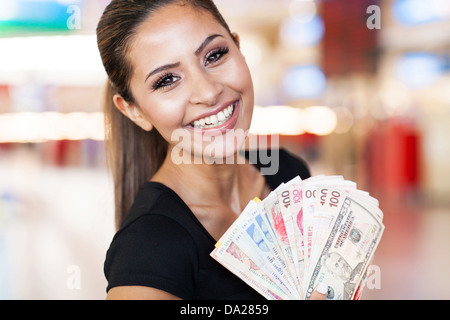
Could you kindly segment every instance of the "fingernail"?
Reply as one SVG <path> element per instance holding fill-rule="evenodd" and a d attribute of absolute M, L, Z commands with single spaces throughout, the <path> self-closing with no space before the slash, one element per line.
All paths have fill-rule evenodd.
<path fill-rule="evenodd" d="M 317 287 L 317 291 L 322 294 L 327 294 L 328 290 L 328 285 L 322 282 L 320 283 L 319 283 Z"/>

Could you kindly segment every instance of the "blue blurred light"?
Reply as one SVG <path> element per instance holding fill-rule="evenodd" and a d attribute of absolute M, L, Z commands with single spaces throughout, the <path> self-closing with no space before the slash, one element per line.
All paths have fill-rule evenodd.
<path fill-rule="evenodd" d="M 67 21 L 71 14 L 70 10 L 69 10 L 72 5 L 81 6 L 83 1 L 81 0 L 67 0 L 63 1 L 53 0 L 42 0 L 38 1 L 34 0 L 1 0 L 0 9 L 0 28 L 4 26 L 25 27 L 30 29 L 30 32 L 33 28 L 40 29 L 67 29 Z"/>
<path fill-rule="evenodd" d="M 443 20 L 442 16 L 439 16 L 436 12 L 436 7 L 438 3 L 434 0 L 395 0 L 393 4 L 393 14 L 396 19 L 401 23 L 409 26 L 433 22 Z"/>
<path fill-rule="evenodd" d="M 296 66 L 289 69 L 286 74 L 283 80 L 283 86 L 284 90 L 289 97 L 296 99 L 311 99 L 320 97 L 326 89 L 326 78 L 321 68 L 314 65 L 305 65 L 303 66 Z"/>
<path fill-rule="evenodd" d="M 443 73 L 445 72 L 446 66 L 445 59 L 438 55 L 429 53 L 414 52 L 403 55 L 400 59 L 397 66 L 397 75 L 404 83 L 413 88 L 422 87 L 432 83 L 435 80 Z"/>
<path fill-rule="evenodd" d="M 280 30 L 280 37 L 285 44 L 291 46 L 297 47 L 310 46 L 318 44 L 322 39 L 324 32 L 324 27 L 322 19 L 316 15 L 314 17 L 306 19 L 301 16 L 289 18 L 281 25 Z"/>

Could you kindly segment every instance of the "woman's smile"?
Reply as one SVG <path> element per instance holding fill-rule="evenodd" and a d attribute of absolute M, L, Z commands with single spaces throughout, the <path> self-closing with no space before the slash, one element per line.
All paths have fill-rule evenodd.
<path fill-rule="evenodd" d="M 214 110 L 208 112 L 204 114 L 194 121 L 187 126 L 187 129 L 192 130 L 197 133 L 201 133 L 209 136 L 220 135 L 225 133 L 230 130 L 234 129 L 238 119 L 239 115 L 239 110 L 240 104 L 238 100 L 231 103 L 226 103 L 219 107 Z"/>

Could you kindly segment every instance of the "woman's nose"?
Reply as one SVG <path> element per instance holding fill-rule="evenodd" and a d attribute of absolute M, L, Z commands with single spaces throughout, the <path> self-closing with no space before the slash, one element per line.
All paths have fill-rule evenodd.
<path fill-rule="evenodd" d="M 218 99 L 223 90 L 223 86 L 218 79 L 216 79 L 213 74 L 209 74 L 205 71 L 200 71 L 192 78 L 192 82 L 191 84 L 192 88 L 192 92 L 190 100 L 192 104 L 203 104 L 207 106 L 214 106 L 218 103 Z"/>

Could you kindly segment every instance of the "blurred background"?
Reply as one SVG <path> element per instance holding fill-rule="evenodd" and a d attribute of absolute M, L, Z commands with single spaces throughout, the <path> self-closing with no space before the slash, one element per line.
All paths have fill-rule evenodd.
<path fill-rule="evenodd" d="M 340 174 L 379 199 L 384 215 L 386 230 L 376 254 L 370 283 L 363 293 L 363 299 L 450 299 L 450 2 L 445 0 L 215 0 L 232 29 L 240 35 L 242 49 L 253 75 L 256 98 L 252 134 L 263 136 L 280 134 L 280 144 L 307 160 L 313 174 Z M 104 299 L 106 283 L 103 274 L 103 261 L 114 231 L 112 182 L 106 167 L 103 138 L 102 95 L 106 77 L 96 47 L 95 27 L 109 0 L 0 0 L 0 299 Z"/>

